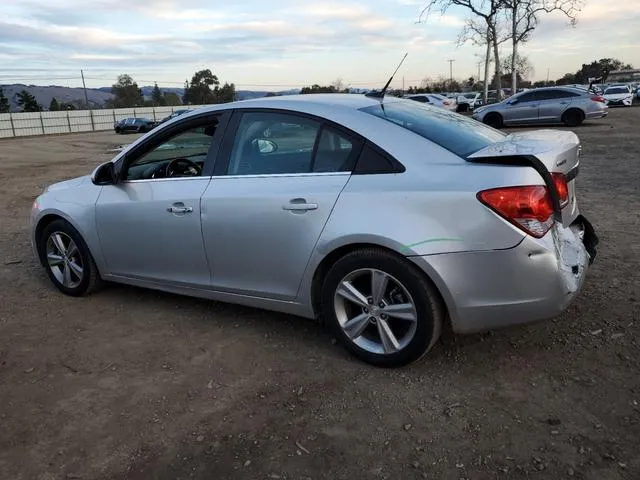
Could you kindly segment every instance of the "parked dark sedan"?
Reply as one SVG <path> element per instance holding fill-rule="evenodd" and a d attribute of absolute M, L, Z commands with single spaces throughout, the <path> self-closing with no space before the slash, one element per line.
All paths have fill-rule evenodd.
<path fill-rule="evenodd" d="M 168 116 L 162 119 L 160 123 L 163 123 L 176 117 L 189 112 L 193 110 L 189 109 L 180 109 L 175 111 Z"/>
<path fill-rule="evenodd" d="M 153 129 L 158 123 L 149 119 L 145 118 L 127 118 L 119 121 L 114 124 L 114 129 L 115 133 L 123 133 L 128 132 L 145 133 Z"/>

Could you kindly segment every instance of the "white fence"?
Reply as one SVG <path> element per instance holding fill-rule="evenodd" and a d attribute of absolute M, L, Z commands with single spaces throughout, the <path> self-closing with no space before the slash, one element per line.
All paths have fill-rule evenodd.
<path fill-rule="evenodd" d="M 176 110 L 187 108 L 191 109 L 203 107 L 202 106 L 148 107 L 116 109 L 92 110 L 79 110 L 11 113 L 0 114 L 0 138 L 5 138 L 25 136 L 68 133 L 97 131 L 101 131 L 113 129 L 114 123 L 119 120 L 131 117 L 139 117 L 148 118 L 158 122 Z"/>

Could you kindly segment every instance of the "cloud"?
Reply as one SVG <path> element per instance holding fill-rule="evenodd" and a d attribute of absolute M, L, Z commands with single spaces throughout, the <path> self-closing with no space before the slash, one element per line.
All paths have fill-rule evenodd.
<path fill-rule="evenodd" d="M 354 80 L 379 77 L 380 65 L 395 65 L 398 52 L 411 51 L 403 69 L 412 69 L 414 78 L 448 72 L 447 58 L 456 58 L 456 71 L 475 73 L 477 60 L 473 55 L 482 49 L 471 45 L 456 47 L 456 41 L 468 11 L 451 7 L 444 16 L 435 11 L 422 24 L 416 25 L 417 13 L 424 4 L 424 0 L 354 0 L 319 2 L 287 0 L 269 4 L 255 0 L 224 4 L 207 0 L 136 0 L 128 3 L 109 0 L 1 0 L 3 12 L 0 22 L 0 60 L 4 72 L 87 70 L 109 72 L 125 69 L 133 73 L 178 83 L 202 66 L 242 74 L 245 78 L 233 78 L 238 82 L 264 82 L 265 71 L 283 81 L 321 82 L 339 75 Z M 568 70 L 597 56 L 620 56 L 625 62 L 640 63 L 640 54 L 633 36 L 640 21 L 640 13 L 621 3 L 609 5 L 589 2 L 580 14 L 577 28 L 571 29 L 561 15 L 545 15 L 530 42 L 522 45 L 522 50 L 545 74 L 547 67 Z"/>

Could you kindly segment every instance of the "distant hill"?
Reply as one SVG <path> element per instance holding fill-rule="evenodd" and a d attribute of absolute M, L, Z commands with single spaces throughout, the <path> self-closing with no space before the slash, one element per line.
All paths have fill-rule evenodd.
<path fill-rule="evenodd" d="M 43 109 L 47 110 L 52 99 L 55 97 L 59 102 L 72 103 L 80 108 L 85 102 L 83 89 L 78 87 L 73 88 L 53 85 L 46 86 L 18 84 L 0 85 L 3 90 L 5 95 L 9 100 L 12 111 L 19 111 L 16 96 L 21 90 L 25 90 L 34 96 Z M 87 97 L 92 108 L 104 108 L 105 102 L 112 98 L 111 87 L 101 87 L 97 88 L 87 88 Z M 236 91 L 236 99 L 242 100 L 265 97 L 269 93 L 275 93 L 276 95 L 299 94 L 301 89 L 292 89 L 278 92 L 243 90 Z M 169 92 L 176 93 L 181 99 L 184 93 L 184 88 L 170 88 L 159 88 L 163 92 Z M 145 98 L 150 100 L 153 86 L 143 86 L 141 89 Z"/>
<path fill-rule="evenodd" d="M 84 92 L 82 88 L 73 88 L 53 85 L 47 86 L 15 84 L 9 85 L 0 85 L 3 90 L 4 94 L 9 100 L 12 111 L 19 111 L 16 96 L 20 91 L 25 90 L 34 96 L 39 104 L 46 110 L 49 106 L 51 100 L 55 97 L 59 102 L 72 103 L 78 106 L 85 104 Z M 107 100 L 112 97 L 111 93 L 106 92 L 96 89 L 91 89 L 87 88 L 87 97 L 92 108 L 101 108 Z"/>

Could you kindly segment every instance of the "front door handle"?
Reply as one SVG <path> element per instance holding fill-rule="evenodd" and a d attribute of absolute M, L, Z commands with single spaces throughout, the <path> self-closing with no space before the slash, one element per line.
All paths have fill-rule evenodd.
<path fill-rule="evenodd" d="M 307 203 L 306 199 L 302 198 L 293 199 L 287 204 L 282 207 L 284 210 L 298 212 L 302 212 L 312 210 L 316 210 L 319 206 L 315 203 Z"/>
<path fill-rule="evenodd" d="M 167 212 L 175 214 L 179 214 L 192 213 L 193 211 L 193 207 L 186 206 L 181 202 L 176 202 L 171 206 L 167 208 Z"/>

